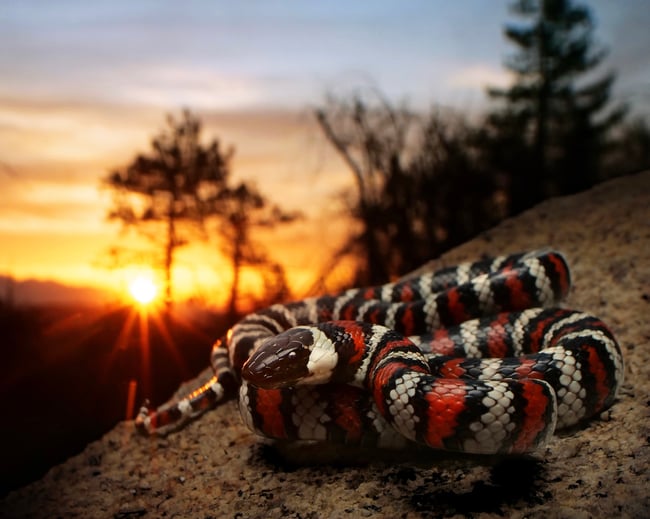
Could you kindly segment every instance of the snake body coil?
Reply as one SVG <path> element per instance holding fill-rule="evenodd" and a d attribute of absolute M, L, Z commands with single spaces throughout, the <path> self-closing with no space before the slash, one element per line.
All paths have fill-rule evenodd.
<path fill-rule="evenodd" d="M 570 282 L 568 267 L 560 253 L 544 250 L 466 263 L 404 281 L 269 307 L 245 317 L 214 345 L 211 358 L 215 376 L 206 384 L 178 402 L 166 404 L 155 412 L 143 408 L 135 423 L 142 431 L 164 433 L 239 393 L 240 411 L 246 426 L 263 435 L 278 439 L 320 440 L 395 447 L 414 441 L 439 449 L 485 454 L 527 452 L 545 444 L 556 429 L 576 424 L 612 405 L 623 379 L 623 364 L 620 349 L 610 330 L 597 318 L 581 312 L 552 307 L 568 293 Z"/>

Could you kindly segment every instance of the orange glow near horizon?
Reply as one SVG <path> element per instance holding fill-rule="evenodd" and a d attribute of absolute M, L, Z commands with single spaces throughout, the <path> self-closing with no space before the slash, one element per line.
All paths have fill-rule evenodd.
<path fill-rule="evenodd" d="M 121 233 L 119 223 L 105 220 L 111 201 L 110 193 L 99 185 L 110 170 L 127 164 L 135 154 L 149 151 L 149 138 L 164 126 L 164 111 L 145 107 L 127 112 L 119 107 L 38 105 L 33 107 L 0 99 L 0 119 L 8 121 L 7 128 L 0 128 L 0 141 L 7 139 L 13 144 L 0 146 L 0 276 L 8 276 L 19 282 L 28 280 L 53 281 L 64 286 L 43 283 L 38 296 L 25 296 L 27 301 L 71 301 L 75 293 L 81 295 L 85 303 L 99 302 L 134 301 L 129 287 L 135 271 L 152 267 L 159 252 L 155 245 L 135 233 Z M 326 154 L 324 144 L 313 144 L 313 152 L 305 150 L 306 136 L 314 135 L 313 121 L 307 120 L 295 111 L 219 112 L 196 113 L 205 121 L 205 138 L 216 137 L 237 150 L 232 163 L 233 181 L 253 181 L 269 200 L 287 210 L 300 210 L 305 216 L 304 220 L 277 230 L 256 230 L 254 239 L 263 245 L 272 259 L 283 265 L 290 290 L 298 298 L 313 285 L 327 257 L 346 237 L 334 197 L 348 184 L 348 173 L 338 159 Z M 174 300 L 180 302 L 189 299 L 216 307 L 226 306 L 232 278 L 228 258 L 222 255 L 215 236 L 210 242 L 194 241 L 178 250 L 172 274 Z M 254 268 L 242 272 L 242 308 L 254 304 L 264 292 L 264 279 Z M 115 246 L 143 251 L 137 263 L 113 265 L 108 251 Z M 159 288 L 155 303 L 162 293 L 161 272 L 154 270 L 153 281 Z M 307 197 L 323 204 L 304 204 Z M 84 149 L 75 155 L 72 144 Z M 87 286 L 96 291 L 81 293 Z"/>
<path fill-rule="evenodd" d="M 152 291 L 152 284 L 158 291 L 148 306 L 160 303 L 164 292 L 163 273 L 151 265 L 160 250 L 136 237 L 120 237 L 119 230 L 108 227 L 105 231 L 94 236 L 73 234 L 53 236 L 40 235 L 3 235 L 0 231 L 0 244 L 5 245 L 0 252 L 0 275 L 10 276 L 18 283 L 30 280 L 42 281 L 38 301 L 57 301 L 72 302 L 75 293 L 81 297 L 80 303 L 99 304 L 121 302 L 142 304 L 148 297 L 140 292 Z M 292 299 L 315 294 L 308 292 L 314 286 L 329 252 L 328 245 L 333 248 L 345 235 L 333 221 L 329 227 L 310 232 L 307 225 L 283 229 L 282 235 L 270 235 L 259 233 L 259 240 L 271 258 L 283 266 Z M 213 243 L 199 241 L 178 249 L 172 273 L 172 301 L 180 303 L 188 300 L 217 309 L 227 306 L 233 275 L 228 258 L 223 256 Z M 245 311 L 258 304 L 265 294 L 265 276 L 258 268 L 251 267 L 242 269 L 240 278 L 241 290 L 239 304 L 241 310 Z M 114 244 L 143 251 L 138 262 L 112 266 L 108 252 Z M 329 279 L 333 289 L 337 289 L 337 282 L 345 282 L 345 269 L 341 266 Z M 16 291 L 17 301 L 26 301 Z M 61 285 L 47 284 L 52 280 Z M 291 240 L 293 234 L 299 237 Z"/>

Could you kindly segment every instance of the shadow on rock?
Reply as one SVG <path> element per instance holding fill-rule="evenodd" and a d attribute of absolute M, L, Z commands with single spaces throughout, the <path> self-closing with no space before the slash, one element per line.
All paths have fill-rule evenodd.
<path fill-rule="evenodd" d="M 550 499 L 551 493 L 543 488 L 543 464 L 537 459 L 525 458 L 507 458 L 495 464 L 490 471 L 490 478 L 488 482 L 481 480 L 476 481 L 469 492 L 455 492 L 448 489 L 448 483 L 444 489 L 435 490 L 440 482 L 438 477 L 419 486 L 415 489 L 411 497 L 411 503 L 414 509 L 419 512 L 428 512 L 440 516 L 451 514 L 467 514 L 480 512 L 502 514 L 508 506 L 522 502 L 528 505 L 541 504 Z"/>
<path fill-rule="evenodd" d="M 268 443 L 259 443 L 252 448 L 251 455 L 251 463 L 269 466 L 276 470 L 290 472 L 302 467 L 320 466 L 345 467 L 358 467 L 373 464 L 390 464 L 411 465 L 421 467 L 429 467 L 439 465 L 446 467 L 460 463 L 483 464 L 493 464 L 492 458 L 486 457 L 479 457 L 429 449 L 423 449 L 415 444 L 412 448 L 396 450 L 360 446 L 344 445 L 326 442 L 309 442 L 276 441 Z"/>

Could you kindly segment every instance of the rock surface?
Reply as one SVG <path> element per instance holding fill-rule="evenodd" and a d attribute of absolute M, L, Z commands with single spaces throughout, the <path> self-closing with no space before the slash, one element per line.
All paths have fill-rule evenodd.
<path fill-rule="evenodd" d="M 597 314 L 612 328 L 620 343 L 626 363 L 626 381 L 613 408 L 581 428 L 556 435 L 547 448 L 528 457 L 496 458 L 414 453 L 351 452 L 339 449 L 280 447 L 256 437 L 244 428 L 232 403 L 210 412 L 178 433 L 163 439 L 136 436 L 132 423 L 122 423 L 77 456 L 50 470 L 41 480 L 10 493 L 0 504 L 1 517 L 264 517 L 452 517 L 456 515 L 524 517 L 647 517 L 650 512 L 650 291 L 650 172 L 609 181 L 579 195 L 550 200 L 446 254 L 435 266 L 443 266 L 478 257 L 550 246 L 564 252 L 572 268 L 574 286 L 565 306 Z"/>

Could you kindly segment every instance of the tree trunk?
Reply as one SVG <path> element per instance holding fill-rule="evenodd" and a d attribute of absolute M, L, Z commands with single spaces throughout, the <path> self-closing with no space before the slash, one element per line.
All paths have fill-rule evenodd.
<path fill-rule="evenodd" d="M 167 241 L 166 246 L 164 270 L 165 268 L 165 304 L 167 311 L 171 310 L 172 302 L 172 275 L 173 257 L 174 249 L 176 245 L 174 216 L 170 213 L 168 217 Z"/>
<path fill-rule="evenodd" d="M 231 286 L 227 312 L 228 322 L 232 324 L 238 319 L 238 315 L 237 300 L 240 289 L 241 271 L 243 260 L 243 248 L 246 238 L 243 233 L 243 229 L 239 225 L 235 225 L 236 229 L 233 245 L 232 264 L 232 272 L 233 278 Z"/>

